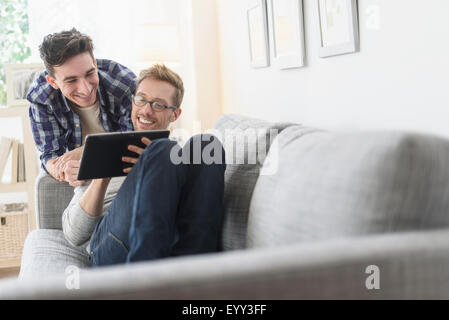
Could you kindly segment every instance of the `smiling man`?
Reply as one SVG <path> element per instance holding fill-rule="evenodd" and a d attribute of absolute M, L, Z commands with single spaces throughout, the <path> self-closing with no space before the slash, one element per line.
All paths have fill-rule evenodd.
<path fill-rule="evenodd" d="M 203 134 L 192 137 L 182 148 L 176 142 L 169 139 L 158 139 L 153 141 L 143 138 L 142 142 L 146 145 L 145 149 L 129 145 L 129 149 L 135 153 L 137 157 L 123 157 L 124 162 L 130 163 L 134 166 L 125 170 L 127 177 L 95 179 L 75 188 L 74 196 L 63 214 L 62 221 L 64 235 L 71 244 L 77 246 L 84 244 L 89 240 L 87 248 L 92 266 L 99 266 L 148 260 L 190 254 L 218 251 L 223 215 L 222 205 L 224 189 L 225 155 L 220 141 L 212 135 Z M 132 96 L 132 120 L 137 131 L 144 130 L 165 129 L 181 115 L 181 104 L 184 92 L 183 82 L 177 74 L 163 65 L 155 65 L 140 73 L 136 90 Z M 80 160 L 70 160 L 70 169 L 66 175 L 77 177 Z M 204 156 L 208 149 L 210 158 L 197 162 L 193 160 L 195 151 Z M 173 151 L 187 162 L 175 164 L 172 160 Z"/>
<path fill-rule="evenodd" d="M 182 109 L 177 107 L 181 105 L 183 94 L 181 88 L 183 88 L 180 78 L 172 76 L 174 85 L 167 81 L 159 80 L 161 78 L 169 78 L 163 74 L 168 74 L 170 71 L 162 66 L 157 65 L 152 68 L 142 71 L 137 84 L 138 91 L 133 96 L 133 102 L 136 107 L 132 109 L 132 119 L 135 130 L 149 130 L 166 129 L 170 123 L 176 120 L 181 113 Z M 174 97 L 168 101 L 162 97 Z M 169 102 L 173 99 L 173 105 Z M 152 105 L 149 109 L 150 101 Z"/>
<path fill-rule="evenodd" d="M 74 29 L 46 36 L 40 46 L 40 54 L 47 69 L 39 75 L 31 86 L 27 96 L 30 106 L 29 112 L 32 130 L 36 145 L 41 154 L 42 167 L 57 180 L 69 182 L 73 186 L 78 186 L 81 182 L 70 178 L 66 173 L 67 169 L 67 163 L 71 160 L 79 160 L 82 152 L 84 139 L 87 134 L 114 131 L 129 131 L 134 129 L 131 119 L 131 95 L 135 89 L 136 76 L 127 68 L 113 61 L 94 58 L 92 40 L 87 36 Z"/>

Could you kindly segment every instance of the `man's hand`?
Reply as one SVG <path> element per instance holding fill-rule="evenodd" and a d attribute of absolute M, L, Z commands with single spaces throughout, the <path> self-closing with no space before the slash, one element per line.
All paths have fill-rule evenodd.
<path fill-rule="evenodd" d="M 144 148 L 141 148 L 134 145 L 129 145 L 127 149 L 139 155 L 138 157 L 122 157 L 122 161 L 127 163 L 136 164 L 138 160 L 140 155 L 144 152 Z M 150 145 L 152 141 L 149 139 L 145 137 L 144 136 L 141 140 L 145 145 L 147 147 Z M 124 174 L 125 173 L 129 173 L 131 171 L 132 167 L 130 167 L 123 169 Z"/>
<path fill-rule="evenodd" d="M 49 160 L 48 159 L 46 166 L 45 166 L 48 172 L 52 176 L 57 180 L 60 181 L 64 181 L 64 176 L 63 171 L 61 167 L 61 164 L 57 164 L 59 158 L 54 158 Z"/>
<path fill-rule="evenodd" d="M 59 181 L 67 181 L 65 175 L 65 166 L 68 161 L 73 160 L 80 160 L 83 150 L 84 146 L 80 147 L 70 151 L 59 157 L 51 159 L 47 162 L 46 167 L 47 171 L 56 179 Z"/>
<path fill-rule="evenodd" d="M 80 165 L 80 160 L 70 160 L 65 163 L 64 171 L 65 179 L 71 186 L 76 187 L 81 185 L 85 183 L 85 181 L 83 180 L 79 180 L 77 179 Z"/>

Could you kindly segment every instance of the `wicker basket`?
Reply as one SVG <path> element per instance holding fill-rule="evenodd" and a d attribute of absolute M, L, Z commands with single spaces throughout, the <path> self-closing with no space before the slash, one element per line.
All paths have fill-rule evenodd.
<path fill-rule="evenodd" d="M 28 210 L 18 212 L 0 212 L 0 260 L 10 259 L 15 258 L 21 257 L 25 239 L 28 233 Z"/>

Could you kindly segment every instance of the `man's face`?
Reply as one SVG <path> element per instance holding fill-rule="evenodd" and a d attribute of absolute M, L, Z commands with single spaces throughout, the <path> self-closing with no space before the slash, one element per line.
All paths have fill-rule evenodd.
<path fill-rule="evenodd" d="M 177 108 L 175 111 L 168 109 L 158 112 L 153 110 L 149 103 L 142 107 L 137 107 L 133 101 L 132 106 L 132 114 L 131 116 L 135 131 L 150 130 L 158 130 L 167 129 L 170 123 L 175 121 L 181 113 L 181 109 Z M 174 106 L 173 98 L 176 88 L 167 82 L 156 80 L 151 78 L 147 78 L 140 83 L 135 95 L 141 96 L 147 100 L 154 102 L 154 101 L 166 106 Z"/>
<path fill-rule="evenodd" d="M 92 58 L 88 51 L 77 55 L 69 59 L 63 65 L 54 67 L 54 78 L 49 75 L 47 77 L 47 81 L 56 89 L 60 89 L 64 96 L 79 107 L 88 107 L 94 104 L 97 98 L 97 90 L 99 83 L 96 60 Z"/>

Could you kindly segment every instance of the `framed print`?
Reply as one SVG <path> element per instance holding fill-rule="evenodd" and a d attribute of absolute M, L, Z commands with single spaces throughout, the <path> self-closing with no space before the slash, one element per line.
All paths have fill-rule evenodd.
<path fill-rule="evenodd" d="M 43 64 L 35 63 L 37 64 L 5 64 L 5 75 L 7 91 L 7 104 L 9 107 L 18 106 L 28 105 L 29 103 L 26 99 L 26 95 L 31 84 L 40 72 L 44 70 L 45 68 Z"/>
<path fill-rule="evenodd" d="M 247 14 L 249 37 L 250 49 L 251 67 L 258 68 L 269 66 L 268 32 L 266 2 L 265 0 L 254 0 L 249 2 Z"/>
<path fill-rule="evenodd" d="M 319 0 L 318 3 L 319 18 L 320 34 L 320 57 L 326 57 L 350 53 L 359 51 L 359 34 L 358 23 L 357 0 Z"/>
<path fill-rule="evenodd" d="M 305 65 L 304 27 L 303 0 L 270 0 L 271 7 L 270 5 L 272 32 L 272 40 L 275 59 L 277 60 L 280 69 L 284 69 L 302 67 Z"/>

